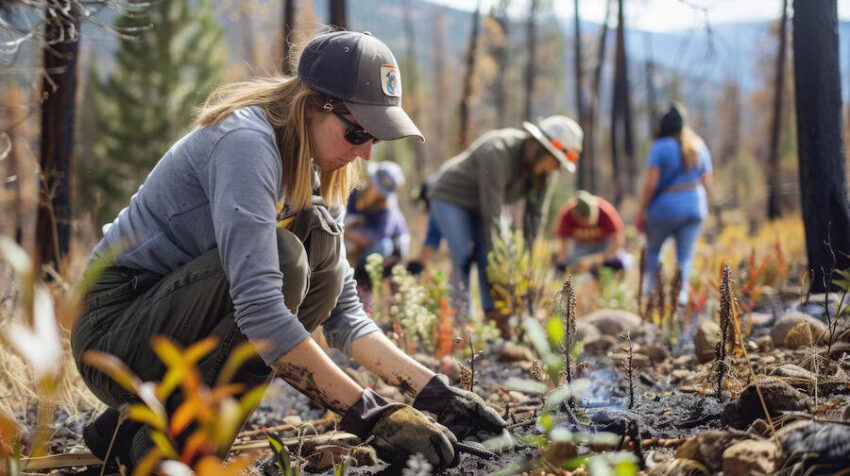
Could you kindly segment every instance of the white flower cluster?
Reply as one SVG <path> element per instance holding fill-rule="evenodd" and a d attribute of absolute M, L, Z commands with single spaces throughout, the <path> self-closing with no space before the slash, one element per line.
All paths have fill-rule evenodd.
<path fill-rule="evenodd" d="M 431 329 L 436 324 L 437 316 L 427 308 L 427 293 L 424 287 L 418 283 L 416 278 L 408 273 L 403 265 L 396 265 L 392 271 L 392 280 L 397 289 L 393 299 L 393 304 L 390 309 L 390 316 L 398 319 L 409 338 L 417 338 L 424 343 L 428 343 L 431 336 Z"/>

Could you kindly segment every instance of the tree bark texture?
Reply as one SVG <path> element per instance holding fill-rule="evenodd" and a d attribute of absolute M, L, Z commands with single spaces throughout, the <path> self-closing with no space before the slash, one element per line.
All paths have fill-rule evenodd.
<path fill-rule="evenodd" d="M 634 191 L 636 184 L 637 169 L 635 161 L 631 106 L 626 47 L 625 42 L 625 28 L 623 0 L 618 0 L 618 21 L 615 62 L 614 98 L 612 105 L 611 139 L 612 157 L 612 170 L 615 188 L 614 198 L 615 204 L 619 205 L 624 195 Z M 622 126 L 622 148 L 625 159 L 622 164 L 619 159 L 619 154 L 621 145 L 617 132 L 617 125 L 618 119 Z"/>
<path fill-rule="evenodd" d="M 830 282 L 830 269 L 850 269 L 850 208 L 847 197 L 844 154 L 842 138 L 841 96 L 838 54 L 838 29 L 836 0 L 795 0 L 793 22 L 794 76 L 796 95 L 798 142 L 798 159 L 802 207 L 809 267 L 812 273 L 811 292 L 823 292 L 826 288 L 824 282 Z"/>
<path fill-rule="evenodd" d="M 458 150 L 463 150 L 467 146 L 470 121 L 470 105 L 477 52 L 480 20 L 481 2 L 479 0 L 475 11 L 472 16 L 472 22 L 465 64 L 466 68 L 463 79 L 462 92 L 459 107 L 459 118 L 458 137 L 457 142 L 458 146 Z"/>
<path fill-rule="evenodd" d="M 608 35 L 608 24 L 610 17 L 611 0 L 608 0 L 605 18 L 601 26 L 599 35 L 597 51 L 597 59 L 593 75 L 590 106 L 588 113 L 587 124 L 587 129 L 585 132 L 587 148 L 583 153 L 583 159 L 586 164 L 588 172 L 588 177 L 587 190 L 593 193 L 597 193 L 596 162 L 597 141 L 596 140 L 596 131 L 598 123 L 598 117 L 600 98 L 602 73 L 605 60 L 607 39 Z"/>
<path fill-rule="evenodd" d="M 43 53 L 43 64 L 45 75 L 42 85 L 40 164 L 40 182 L 39 205 L 36 229 L 36 246 L 40 264 L 51 264 L 60 270 L 61 259 L 68 251 L 70 241 L 74 177 L 72 173 L 75 169 L 73 151 L 75 104 L 77 81 L 76 71 L 78 50 L 79 13 L 72 7 L 68 9 L 65 1 L 47 2 L 45 13 L 45 45 Z"/>
<path fill-rule="evenodd" d="M 583 85 L 584 85 L 582 62 L 581 34 L 579 0 L 574 0 L 574 7 L 575 11 L 574 22 L 574 61 L 575 85 L 576 119 L 586 132 L 587 127 L 586 114 L 584 110 Z M 577 170 L 578 175 L 577 182 L 579 189 L 586 189 L 588 185 L 588 164 L 580 154 Z M 590 140 L 585 133 L 582 150 L 586 149 L 587 144 Z"/>
<path fill-rule="evenodd" d="M 527 21 L 527 28 L 526 32 L 528 60 L 526 66 L 524 77 L 525 96 L 524 99 L 523 118 L 529 121 L 533 121 L 533 103 L 534 85 L 536 73 L 536 56 L 537 48 L 536 25 L 536 18 L 540 0 L 530 0 L 529 5 L 529 11 Z"/>
<path fill-rule="evenodd" d="M 330 19 L 329 24 L 343 29 L 348 29 L 347 18 L 346 0 L 329 0 L 330 13 Z"/>
<path fill-rule="evenodd" d="M 787 35 L 787 20 L 788 0 L 783 0 L 778 42 L 778 49 L 774 82 L 774 91 L 767 170 L 767 218 L 776 219 L 782 214 L 781 210 L 779 193 L 780 183 L 779 168 L 780 170 L 779 143 L 781 132 L 784 89 Z"/>
<path fill-rule="evenodd" d="M 295 66 L 291 57 L 292 51 L 292 42 L 293 32 L 295 25 L 295 20 L 296 0 L 284 0 L 283 5 L 282 40 L 282 71 L 284 75 L 291 76 L 295 74 Z"/>

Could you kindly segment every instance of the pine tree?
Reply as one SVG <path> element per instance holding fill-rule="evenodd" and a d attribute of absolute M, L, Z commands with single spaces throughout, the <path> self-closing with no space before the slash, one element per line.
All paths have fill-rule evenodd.
<path fill-rule="evenodd" d="M 91 157 L 81 158 L 80 189 L 87 193 L 82 197 L 85 207 L 95 210 L 98 224 L 112 220 L 154 165 L 180 135 L 191 128 L 196 108 L 219 80 L 224 63 L 221 28 L 214 15 L 212 2 L 208 0 L 174 0 L 154 3 L 144 16 L 120 18 L 115 26 L 130 29 L 139 28 L 136 38 L 122 39 L 115 57 L 115 65 L 106 79 L 100 79 L 92 72 L 92 111 L 95 127 Z"/>

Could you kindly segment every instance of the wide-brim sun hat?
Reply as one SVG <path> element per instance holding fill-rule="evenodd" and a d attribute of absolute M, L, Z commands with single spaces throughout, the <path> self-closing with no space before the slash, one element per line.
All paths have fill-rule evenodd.
<path fill-rule="evenodd" d="M 298 76 L 306 86 L 320 93 L 342 101 L 358 123 L 372 136 L 381 140 L 392 140 L 414 136 L 424 142 L 424 136 L 412 120 L 402 108 L 402 83 L 400 69 L 391 51 L 384 43 L 367 32 L 339 31 L 320 35 L 309 42 L 302 53 L 298 67 Z"/>
<path fill-rule="evenodd" d="M 405 180 L 403 170 L 397 163 L 389 161 L 384 161 L 380 162 L 367 162 L 367 173 L 372 184 L 384 198 L 387 198 L 397 191 L 400 186 L 403 185 Z"/>
<path fill-rule="evenodd" d="M 576 168 L 575 163 L 578 159 L 578 155 L 581 151 L 583 146 L 583 132 L 579 124 L 569 117 L 558 115 L 553 115 L 542 120 L 537 124 L 526 121 L 522 124 L 523 128 L 540 143 L 558 160 L 562 167 L 571 172 L 575 172 Z"/>

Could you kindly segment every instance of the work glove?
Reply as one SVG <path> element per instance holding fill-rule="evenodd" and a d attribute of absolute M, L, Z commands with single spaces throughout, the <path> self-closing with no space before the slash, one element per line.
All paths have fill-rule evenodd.
<path fill-rule="evenodd" d="M 340 428 L 356 435 L 365 441 L 370 435 L 374 437 L 372 443 L 381 459 L 390 464 L 404 463 L 412 454 L 420 453 L 434 468 L 443 469 L 459 463 L 452 443 L 458 441 L 449 429 L 431 420 L 419 411 L 407 405 L 393 402 L 389 403 L 370 389 L 366 389 L 358 402 L 351 406 L 341 419 Z"/>
<path fill-rule="evenodd" d="M 417 396 L 413 403 L 414 408 L 433 413 L 436 417 L 438 422 L 447 427 L 458 439 L 463 440 L 473 436 L 477 439 L 482 441 L 490 437 L 500 435 L 504 432 L 507 424 L 494 409 L 488 406 L 477 394 L 448 385 L 448 377 L 438 373 L 426 385 Z"/>

